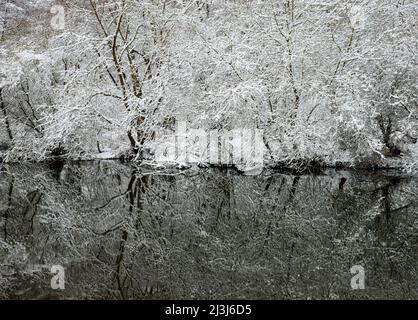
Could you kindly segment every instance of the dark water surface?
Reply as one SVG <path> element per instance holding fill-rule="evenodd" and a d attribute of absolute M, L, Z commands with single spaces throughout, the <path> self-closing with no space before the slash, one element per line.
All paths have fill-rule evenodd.
<path fill-rule="evenodd" d="M 337 171 L 331 171 L 326 174 L 297 176 L 282 174 L 248 176 L 212 169 L 180 172 L 144 171 L 119 162 L 104 161 L 79 164 L 49 165 L 2 165 L 0 175 L 0 299 L 81 298 L 138 299 L 185 298 L 229 299 L 236 298 L 264 299 L 317 298 L 333 299 L 354 298 L 418 298 L 418 179 L 395 174 Z M 352 290 L 350 268 L 354 265 L 363 265 L 366 277 L 365 290 Z M 53 290 L 50 285 L 52 264 L 65 267 L 65 290 Z"/>

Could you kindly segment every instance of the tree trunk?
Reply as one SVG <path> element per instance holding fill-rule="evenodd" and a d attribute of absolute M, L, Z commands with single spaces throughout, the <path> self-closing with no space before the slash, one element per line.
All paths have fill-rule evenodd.
<path fill-rule="evenodd" d="M 138 155 L 137 154 L 139 150 L 139 147 L 135 139 L 132 134 L 132 129 L 130 128 L 127 133 L 131 146 L 131 148 L 133 152 L 134 155 Z"/>

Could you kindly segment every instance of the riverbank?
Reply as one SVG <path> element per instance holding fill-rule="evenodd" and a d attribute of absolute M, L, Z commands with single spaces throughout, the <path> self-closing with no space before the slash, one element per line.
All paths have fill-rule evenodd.
<path fill-rule="evenodd" d="M 266 161 L 261 165 L 246 166 L 245 164 L 214 164 L 206 162 L 158 162 L 150 158 L 144 159 L 135 159 L 134 156 L 125 153 L 118 156 L 111 152 L 102 153 L 83 158 L 74 158 L 63 156 L 52 157 L 39 161 L 4 161 L 5 156 L 0 153 L 0 164 L 7 164 L 12 165 L 28 163 L 28 164 L 43 163 L 49 164 L 58 163 L 77 163 L 101 161 L 118 161 L 138 166 L 143 168 L 159 170 L 170 169 L 183 170 L 193 168 L 213 168 L 233 170 L 241 174 L 248 175 L 256 175 L 267 172 L 286 173 L 298 175 L 299 174 L 321 174 L 325 171 L 330 169 L 341 170 L 352 170 L 373 172 L 380 171 L 393 171 L 410 175 L 418 175 L 418 171 L 416 164 L 412 163 L 411 159 L 399 157 L 394 159 L 387 158 L 377 163 L 340 161 L 328 162 L 318 159 L 295 159 L 279 161 Z"/>

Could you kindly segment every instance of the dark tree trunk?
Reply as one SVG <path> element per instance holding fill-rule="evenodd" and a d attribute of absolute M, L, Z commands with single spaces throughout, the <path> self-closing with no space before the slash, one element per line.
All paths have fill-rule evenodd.
<path fill-rule="evenodd" d="M 135 156 L 138 153 L 139 149 L 138 145 L 135 139 L 132 134 L 132 129 L 129 129 L 127 134 L 129 139 L 132 151 Z"/>

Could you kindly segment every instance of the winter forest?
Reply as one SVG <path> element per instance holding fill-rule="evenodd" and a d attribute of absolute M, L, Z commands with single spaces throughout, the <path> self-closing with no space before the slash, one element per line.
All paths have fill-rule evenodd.
<path fill-rule="evenodd" d="M 418 153 L 417 64 L 417 28 L 418 6 L 415 0 L 336 1 L 332 0 L 232 1 L 203 0 L 199 1 L 146 0 L 98 1 L 1 0 L 0 5 L 0 96 L 1 102 L 0 129 L 1 159 L 6 162 L 41 161 L 59 156 L 69 159 L 127 158 L 136 161 L 155 161 L 155 146 L 166 143 L 163 138 L 176 130 L 179 122 L 187 124 L 187 128 L 226 131 L 242 128 L 261 130 L 264 150 L 264 164 L 271 166 L 298 166 L 312 163 L 329 166 L 392 167 L 414 170 Z M 185 160 L 206 164 L 208 160 L 200 154 L 191 153 Z"/>
<path fill-rule="evenodd" d="M 418 292 L 418 0 L 0 0 L 0 299 L 417 299 Z M 366 277 L 361 284 L 351 282 L 352 270 L 364 270 Z M 50 270 L 66 273 L 58 287 L 52 282 Z"/>

